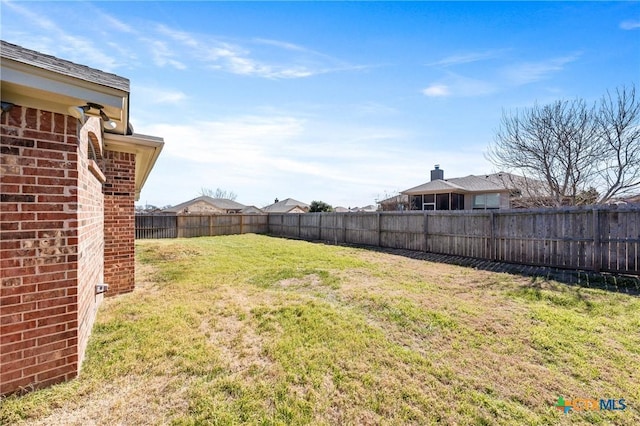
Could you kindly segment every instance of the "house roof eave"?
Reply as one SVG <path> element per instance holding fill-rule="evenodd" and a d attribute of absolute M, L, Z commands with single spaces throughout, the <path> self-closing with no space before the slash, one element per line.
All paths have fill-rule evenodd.
<path fill-rule="evenodd" d="M 127 134 L 129 123 L 129 79 L 63 60 L 2 41 L 0 55 L 2 59 L 0 63 L 0 72 L 2 83 L 2 101 L 28 107 L 69 115 L 68 108 L 74 106 L 81 106 L 91 102 L 104 106 L 103 110 L 116 124 L 116 128 L 109 133 Z M 86 114 L 98 116 L 98 111 L 90 110 Z"/>
<path fill-rule="evenodd" d="M 132 153 L 136 155 L 135 178 L 135 201 L 139 199 L 141 191 L 163 148 L 164 144 L 163 138 L 146 135 L 134 134 L 129 136 L 112 134 L 105 133 L 105 149 L 111 151 Z"/>

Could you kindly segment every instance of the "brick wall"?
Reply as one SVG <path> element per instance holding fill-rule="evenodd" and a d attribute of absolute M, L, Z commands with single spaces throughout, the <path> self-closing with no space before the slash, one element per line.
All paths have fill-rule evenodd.
<path fill-rule="evenodd" d="M 104 265 L 104 197 L 102 191 L 102 184 L 106 179 L 94 160 L 94 152 L 100 152 L 99 147 L 93 150 L 89 149 L 90 140 L 94 141 L 97 147 L 102 146 L 102 138 L 101 121 L 96 118 L 90 118 L 83 127 L 80 133 L 80 137 L 78 161 L 78 175 L 79 179 L 78 192 L 78 355 L 79 365 L 82 365 L 84 354 L 99 305 L 103 298 L 102 294 L 96 295 L 96 284 L 103 283 Z"/>
<path fill-rule="evenodd" d="M 16 106 L 7 113 L 2 113 L 0 147 L 0 267 L 0 394 L 46 385 L 70 379 L 78 372 L 78 253 L 77 213 L 78 193 L 78 164 L 76 120 L 61 114 Z"/>
<path fill-rule="evenodd" d="M 135 230 L 134 206 L 135 200 L 135 154 L 131 153 L 107 151 L 105 153 L 105 160 L 104 173 L 107 180 L 104 186 L 104 233 L 105 239 L 104 262 L 104 281 L 109 284 L 108 296 L 134 291 L 135 283 L 135 260 L 134 256 Z"/>

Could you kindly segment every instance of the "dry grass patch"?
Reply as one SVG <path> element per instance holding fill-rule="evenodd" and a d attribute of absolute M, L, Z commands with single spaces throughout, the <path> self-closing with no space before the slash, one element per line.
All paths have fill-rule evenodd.
<path fill-rule="evenodd" d="M 138 242 L 138 287 L 134 293 L 105 301 L 94 329 L 81 377 L 73 382 L 3 401 L 0 420 L 27 424 L 407 424 L 638 424 L 640 345 L 640 302 L 637 297 L 449 265 L 437 264 L 383 253 L 252 235 L 241 236 Z M 559 398 L 625 398 L 629 407 L 626 411 L 562 414 L 552 406 Z"/>

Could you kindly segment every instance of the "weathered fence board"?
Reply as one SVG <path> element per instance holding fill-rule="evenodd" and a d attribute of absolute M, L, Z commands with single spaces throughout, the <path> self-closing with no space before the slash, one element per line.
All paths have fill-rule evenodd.
<path fill-rule="evenodd" d="M 173 238 L 177 238 L 177 221 L 176 216 L 166 215 L 135 215 L 135 239 L 150 239 Z"/>
<path fill-rule="evenodd" d="M 136 216 L 136 238 L 140 239 L 153 238 L 174 238 L 225 235 L 248 233 L 268 233 L 268 216 L 263 214 L 228 214 L 224 215 L 142 215 Z"/>

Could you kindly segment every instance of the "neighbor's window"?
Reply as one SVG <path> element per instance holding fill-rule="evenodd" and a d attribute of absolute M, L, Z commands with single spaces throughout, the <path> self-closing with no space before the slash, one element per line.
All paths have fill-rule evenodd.
<path fill-rule="evenodd" d="M 464 210 L 464 195 L 462 194 L 454 194 L 456 193 L 452 194 L 451 205 L 451 209 L 454 210 Z"/>
<path fill-rule="evenodd" d="M 421 210 L 422 208 L 422 195 L 413 195 L 415 196 L 411 196 L 410 205 L 410 209 L 413 210 Z"/>
<path fill-rule="evenodd" d="M 500 206 L 500 193 L 494 193 L 492 194 L 484 194 L 474 195 L 473 200 L 473 209 L 498 209 Z"/>
<path fill-rule="evenodd" d="M 443 194 L 437 194 L 436 196 L 436 200 L 437 210 L 449 210 L 450 208 L 450 200 L 449 195 L 450 194 L 447 193 Z"/>

